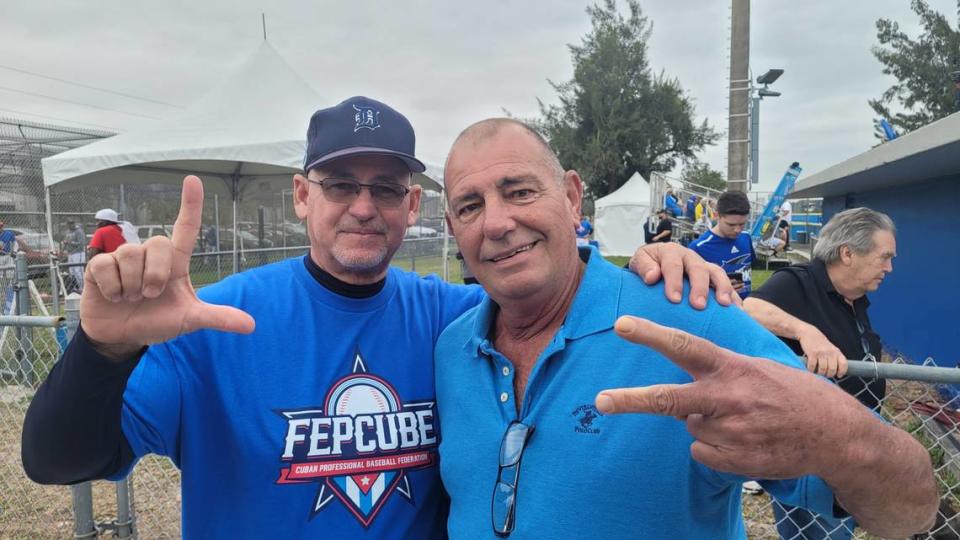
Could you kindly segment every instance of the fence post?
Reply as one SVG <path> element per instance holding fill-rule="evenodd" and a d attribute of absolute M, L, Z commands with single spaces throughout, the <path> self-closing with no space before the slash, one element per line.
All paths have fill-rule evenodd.
<path fill-rule="evenodd" d="M 97 532 L 93 517 L 92 485 L 89 481 L 71 487 L 73 503 L 75 538 L 92 538 L 96 536 Z M 80 295 L 74 292 L 68 295 L 65 302 L 65 312 L 68 340 L 72 339 L 79 325 L 79 315 Z"/>
<path fill-rule="evenodd" d="M 55 262 L 54 258 L 51 255 L 49 263 L 49 277 L 51 285 L 52 305 L 52 315 L 60 315 L 61 308 L 60 299 L 60 291 L 59 262 Z"/>
<path fill-rule="evenodd" d="M 79 326 L 80 320 L 79 310 L 81 295 L 75 292 L 73 292 L 66 296 L 65 303 L 65 314 L 67 333 L 67 339 L 71 341 Z"/>
<path fill-rule="evenodd" d="M 127 538 L 133 537 L 133 521 L 134 519 L 131 504 L 133 498 L 132 483 L 132 477 L 129 476 L 123 480 L 116 483 L 117 509 L 116 538 Z"/>
<path fill-rule="evenodd" d="M 73 505 L 75 527 L 74 528 L 74 538 L 95 538 L 98 534 L 93 517 L 92 485 L 89 481 L 71 486 Z"/>
<path fill-rule="evenodd" d="M 16 314 L 22 316 L 31 315 L 31 304 L 29 286 L 29 275 L 26 258 L 24 252 L 17 252 L 15 260 L 15 280 L 13 285 L 16 301 Z M 18 341 L 16 355 L 19 361 L 19 368 L 22 380 L 25 385 L 32 387 L 34 382 L 32 329 L 19 326 L 15 326 L 15 334 Z"/>

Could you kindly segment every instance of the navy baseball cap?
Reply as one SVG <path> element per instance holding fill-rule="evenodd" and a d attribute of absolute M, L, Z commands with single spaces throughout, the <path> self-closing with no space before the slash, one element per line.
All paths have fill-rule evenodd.
<path fill-rule="evenodd" d="M 410 122 L 401 114 L 384 103 L 362 96 L 354 96 L 333 107 L 319 110 L 312 115 L 307 133 L 307 144 L 304 166 L 306 172 L 331 161 L 348 156 L 368 154 L 393 156 L 403 161 L 412 172 L 423 172 L 426 166 L 415 157 L 415 134 Z"/>

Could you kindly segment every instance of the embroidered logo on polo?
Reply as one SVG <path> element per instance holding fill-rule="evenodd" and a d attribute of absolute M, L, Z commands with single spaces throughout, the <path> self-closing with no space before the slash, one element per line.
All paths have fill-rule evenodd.
<path fill-rule="evenodd" d="M 578 433 L 595 434 L 601 433 L 596 423 L 599 417 L 603 416 L 593 404 L 585 404 L 576 408 L 571 414 L 577 419 L 577 423 L 574 427 L 574 431 Z"/>
<path fill-rule="evenodd" d="M 385 380 L 368 372 L 361 354 L 356 352 L 352 372 L 332 384 L 321 406 L 302 409 L 276 410 L 287 422 L 283 452 L 279 459 L 284 464 L 276 484 L 317 483 L 320 487 L 311 507 L 310 520 L 321 512 L 332 502 L 338 499 L 365 528 L 372 523 L 388 499 L 395 493 L 413 504 L 414 495 L 407 475 L 409 471 L 434 466 L 437 462 L 438 435 L 434 401 L 411 402 L 403 403 L 395 389 Z"/>
<path fill-rule="evenodd" d="M 379 116 L 381 113 L 372 107 L 352 105 L 355 111 L 354 119 L 355 123 L 354 131 L 355 133 L 361 129 L 367 129 L 372 131 L 380 127 Z"/>

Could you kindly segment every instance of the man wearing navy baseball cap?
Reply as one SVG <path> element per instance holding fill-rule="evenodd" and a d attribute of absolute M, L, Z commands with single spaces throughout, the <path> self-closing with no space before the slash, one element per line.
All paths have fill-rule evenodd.
<path fill-rule="evenodd" d="M 95 258 L 89 262 L 81 305 L 82 327 L 31 403 L 23 433 L 23 464 L 29 476 L 41 483 L 73 483 L 88 479 L 125 477 L 139 458 L 149 453 L 169 456 L 182 470 L 183 537 L 188 538 L 445 538 L 446 505 L 438 474 L 439 425 L 435 402 L 433 347 L 443 328 L 483 298 L 480 287 L 456 285 L 389 267 L 407 228 L 417 220 L 422 187 L 411 183 L 413 174 L 426 168 L 415 156 L 415 134 L 407 118 L 382 102 L 357 96 L 315 113 L 309 123 L 303 173 L 293 176 L 295 212 L 308 225 L 309 254 L 240 273 L 194 293 L 188 262 L 201 224 L 202 185 L 196 177 L 185 178 L 180 212 L 171 238 L 157 237 Z M 634 270 L 652 280 L 660 279 L 659 259 L 667 269 L 685 267 L 692 281 L 691 303 L 703 302 L 710 280 L 720 283 L 718 295 L 733 293 L 724 276 L 684 248 L 658 246 L 635 257 Z M 680 302 L 681 270 L 664 275 L 668 290 Z"/>
<path fill-rule="evenodd" d="M 411 173 L 425 171 L 425 165 L 415 157 L 415 136 L 413 128 L 405 117 L 387 105 L 375 100 L 358 96 L 346 100 L 334 107 L 317 111 L 312 117 L 308 128 L 304 173 L 294 176 L 294 205 L 298 216 L 305 221 L 310 232 L 311 254 L 319 267 L 348 283 L 357 284 L 382 283 L 390 259 L 402 242 L 406 227 L 416 223 L 422 187 L 411 184 Z M 370 197 L 359 197 L 365 189 Z"/>

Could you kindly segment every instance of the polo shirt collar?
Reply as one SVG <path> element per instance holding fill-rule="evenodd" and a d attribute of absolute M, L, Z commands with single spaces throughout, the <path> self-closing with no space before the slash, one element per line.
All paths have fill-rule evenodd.
<path fill-rule="evenodd" d="M 810 268 L 814 277 L 823 287 L 828 293 L 835 293 L 837 292 L 827 272 L 825 264 L 822 260 L 814 259 L 810 263 Z"/>
<path fill-rule="evenodd" d="M 832 282 L 827 271 L 825 263 L 821 260 L 817 259 L 813 259 L 810 263 L 809 267 L 814 277 L 821 285 L 827 293 L 835 295 L 843 300 L 842 295 L 837 291 Z M 869 300 L 865 294 L 861 297 L 853 301 L 853 306 L 857 309 L 866 309 L 870 304 Z"/>
<path fill-rule="evenodd" d="M 587 258 L 587 264 L 572 305 L 557 336 L 564 339 L 576 339 L 613 328 L 618 315 L 619 297 L 623 275 L 622 270 L 606 262 L 593 246 L 580 246 L 579 251 L 581 259 Z M 467 344 L 468 350 L 481 358 L 490 353 L 492 346 L 487 338 L 499 307 L 487 294 L 478 306 L 471 337 Z"/>
<path fill-rule="evenodd" d="M 582 258 L 585 254 L 589 257 L 583 277 L 570 310 L 559 332 L 567 339 L 578 339 L 588 335 L 612 329 L 618 314 L 619 301 L 623 271 L 615 266 L 605 261 L 594 246 L 580 247 Z"/>

